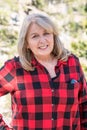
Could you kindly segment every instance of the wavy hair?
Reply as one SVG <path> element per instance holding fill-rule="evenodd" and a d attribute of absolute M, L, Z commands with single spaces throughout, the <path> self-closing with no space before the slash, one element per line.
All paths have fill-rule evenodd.
<path fill-rule="evenodd" d="M 56 26 L 53 22 L 47 15 L 37 14 L 30 14 L 32 15 L 27 15 L 23 22 L 22 27 L 20 31 L 18 45 L 18 49 L 19 59 L 23 68 L 28 71 L 31 70 L 35 69 L 34 68 L 33 66 L 32 68 L 31 60 L 32 54 L 31 50 L 27 49 L 27 39 L 26 41 L 27 34 L 29 30 L 29 28 L 33 22 L 39 25 L 49 32 L 52 32 L 54 37 L 54 47 L 52 53 L 52 55 L 58 59 L 59 60 L 67 61 L 68 57 L 70 54 L 70 52 L 66 49 L 64 47 L 59 38 L 58 30 Z"/>

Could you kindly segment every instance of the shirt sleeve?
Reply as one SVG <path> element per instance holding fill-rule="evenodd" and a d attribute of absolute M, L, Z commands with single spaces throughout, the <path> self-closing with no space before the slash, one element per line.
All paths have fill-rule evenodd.
<path fill-rule="evenodd" d="M 15 80 L 14 82 L 15 78 L 14 67 L 14 63 L 11 59 L 11 61 L 7 61 L 4 65 L 0 70 L 0 96 L 4 95 L 8 93 L 11 93 L 13 91 L 14 87 Z"/>
<path fill-rule="evenodd" d="M 7 61 L 4 65 L 0 70 L 0 96 L 2 96 L 8 93 L 10 93 L 14 90 L 14 86 L 13 88 L 14 85 L 14 81 L 15 83 L 14 78 L 15 80 L 14 69 L 14 65 L 13 61 Z M 0 130 L 12 130 L 12 128 L 9 128 L 9 127 L 5 122 L 3 119 L 2 115 L 0 113 Z"/>
<path fill-rule="evenodd" d="M 79 70 L 80 74 L 79 72 L 80 78 L 80 87 L 79 100 L 79 105 L 80 115 L 81 129 L 82 130 L 87 130 L 87 84 L 83 71 L 81 66 L 79 62 L 79 66 L 78 64 L 79 68 L 80 72 Z"/>

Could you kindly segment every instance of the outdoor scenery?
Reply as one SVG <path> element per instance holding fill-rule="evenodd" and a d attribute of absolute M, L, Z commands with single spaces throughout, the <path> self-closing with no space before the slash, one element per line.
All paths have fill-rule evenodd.
<path fill-rule="evenodd" d="M 58 26 L 60 38 L 66 48 L 68 48 L 68 49 L 79 57 L 83 69 L 87 80 L 87 0 L 0 0 L 0 67 L 3 66 L 4 62 L 9 59 L 13 57 L 18 55 L 17 52 L 17 47 L 18 37 L 21 25 L 24 18 L 27 14 L 29 14 L 39 12 L 46 13 L 50 15 L 50 19 L 51 17 Z M 0 113 L 4 114 L 3 115 L 4 120 L 9 124 L 9 123 L 11 119 L 11 105 L 10 103 L 11 99 L 9 93 L 8 95 L 1 97 L 0 98 Z"/>

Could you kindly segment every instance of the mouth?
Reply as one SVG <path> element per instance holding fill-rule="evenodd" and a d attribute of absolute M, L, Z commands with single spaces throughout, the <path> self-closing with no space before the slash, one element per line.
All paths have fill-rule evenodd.
<path fill-rule="evenodd" d="M 45 49 L 49 46 L 47 45 L 45 46 L 40 46 L 39 49 Z"/>

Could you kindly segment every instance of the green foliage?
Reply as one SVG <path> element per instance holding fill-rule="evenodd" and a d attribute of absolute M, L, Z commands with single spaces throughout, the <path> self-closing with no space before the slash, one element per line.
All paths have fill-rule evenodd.
<path fill-rule="evenodd" d="M 5 10 L 0 9 L 0 25 L 8 25 L 9 21 L 9 12 L 8 12 Z"/>
<path fill-rule="evenodd" d="M 43 0 L 34 0 L 32 4 L 35 6 L 37 6 L 35 7 L 42 10 L 43 9 L 45 5 L 45 1 Z"/>
<path fill-rule="evenodd" d="M 18 32 L 14 30 L 10 30 L 7 28 L 2 28 L 4 29 L 0 30 L 0 41 L 3 41 L 11 44 L 15 44 L 17 40 L 18 34 Z"/>
<path fill-rule="evenodd" d="M 84 71 L 87 72 L 87 65 L 84 65 L 83 63 Z"/>
<path fill-rule="evenodd" d="M 82 24 L 84 31 L 86 31 L 87 33 L 87 18 L 85 18 L 84 20 L 83 18 Z"/>
<path fill-rule="evenodd" d="M 70 29 L 71 32 L 76 32 L 80 29 L 82 29 L 81 25 L 75 22 L 70 22 L 68 25 Z"/>
<path fill-rule="evenodd" d="M 72 42 L 71 46 L 72 48 L 72 50 L 77 56 L 87 58 L 87 41 L 79 41 L 78 43 Z"/>
<path fill-rule="evenodd" d="M 87 14 L 87 2 L 84 9 L 84 10 Z"/>
<path fill-rule="evenodd" d="M 83 68 L 84 74 L 85 72 L 86 80 L 87 78 L 87 41 L 81 41 L 81 40 L 77 42 L 72 42 L 71 47 L 71 51 L 75 54 L 81 59 L 83 59 L 81 63 L 81 64 Z"/>
<path fill-rule="evenodd" d="M 81 62 L 81 64 L 83 68 L 83 70 L 87 81 L 87 64 L 85 64 Z"/>

